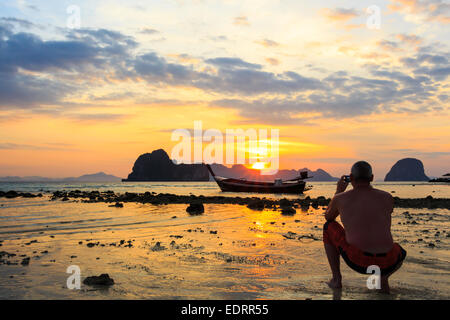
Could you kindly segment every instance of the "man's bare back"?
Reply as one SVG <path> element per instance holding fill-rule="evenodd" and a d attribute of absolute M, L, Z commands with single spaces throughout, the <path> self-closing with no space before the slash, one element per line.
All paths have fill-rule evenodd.
<path fill-rule="evenodd" d="M 388 252 L 393 247 L 393 241 L 390 229 L 391 227 L 391 216 L 393 209 L 393 197 L 388 193 L 368 186 L 351 190 L 335 195 L 333 201 L 337 210 L 341 216 L 341 220 L 345 230 L 346 238 L 347 242 L 353 245 L 361 250 L 375 254 Z"/>

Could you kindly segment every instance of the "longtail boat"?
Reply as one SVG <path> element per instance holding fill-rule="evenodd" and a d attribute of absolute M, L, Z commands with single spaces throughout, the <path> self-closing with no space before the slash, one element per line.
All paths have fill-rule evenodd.
<path fill-rule="evenodd" d="M 205 164 L 214 179 L 223 192 L 244 192 L 267 193 L 278 193 L 301 194 L 305 189 L 306 184 L 304 180 L 310 178 L 307 172 L 301 172 L 299 177 L 287 180 L 277 179 L 272 182 L 268 182 L 248 181 L 244 179 L 225 178 L 225 177 L 216 176 L 209 164 Z"/>

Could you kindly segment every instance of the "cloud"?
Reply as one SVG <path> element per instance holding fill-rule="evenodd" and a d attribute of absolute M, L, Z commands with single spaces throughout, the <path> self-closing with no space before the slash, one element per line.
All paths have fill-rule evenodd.
<path fill-rule="evenodd" d="M 46 41 L 31 33 L 14 33 L 10 27 L 0 24 L 0 108 L 32 108 L 48 104 L 59 104 L 69 94 L 73 94 L 82 88 L 80 84 L 72 83 L 63 74 L 70 74 L 75 81 L 80 75 L 84 78 L 108 74 L 108 70 L 114 72 L 116 79 L 128 75 L 124 65 L 131 49 L 137 45 L 132 38 L 123 35 L 117 32 L 103 29 L 95 30 L 89 30 L 83 29 L 74 31 L 67 34 L 67 39 L 55 41 Z"/>
<path fill-rule="evenodd" d="M 276 47 L 280 45 L 278 42 L 268 39 L 262 39 L 264 40 L 256 41 L 255 41 L 256 43 L 261 45 L 265 47 Z"/>
<path fill-rule="evenodd" d="M 195 88 L 212 97 L 198 102 L 211 106 L 235 109 L 244 119 L 271 122 L 309 124 L 322 117 L 345 118 L 392 112 L 413 113 L 446 110 L 445 102 L 447 98 L 440 88 L 450 72 L 448 54 L 439 50 L 436 45 L 417 47 L 414 52 L 400 49 L 405 42 L 417 42 L 416 37 L 411 35 L 392 36 L 396 39 L 383 39 L 378 44 L 392 51 L 398 49 L 398 62 L 394 67 L 389 64 L 369 64 L 360 77 L 344 71 L 330 72 L 323 70 L 322 77 L 307 76 L 291 70 L 272 72 L 265 70 L 264 66 L 238 57 L 192 57 L 187 54 L 177 54 L 164 57 L 155 52 L 149 52 L 139 49 L 139 45 L 133 38 L 118 32 L 104 29 L 82 29 L 67 33 L 64 40 L 48 41 L 30 33 L 14 33 L 10 28 L 3 26 L 0 30 L 0 74 L 0 108 L 5 109 L 19 108 L 32 109 L 36 112 L 52 112 L 82 120 L 120 120 L 123 115 L 89 113 L 81 116 L 66 113 L 68 108 L 95 106 L 96 102 L 121 100 L 129 95 L 132 99 L 137 98 L 130 89 L 108 95 L 96 95 L 89 92 L 90 85 L 94 83 L 97 89 L 104 83 L 110 85 L 117 81 L 125 80 L 131 83 L 144 83 L 153 88 Z M 74 102 L 67 100 L 69 96 L 80 96 L 79 92 L 83 92 L 88 101 Z M 274 58 L 266 58 L 269 64 L 276 65 L 280 62 Z M 139 103 L 146 104 L 146 99 L 141 97 Z M 40 106 L 55 106 L 49 109 Z M 160 97 L 153 97 L 153 103 Z"/>
<path fill-rule="evenodd" d="M 419 54 L 414 57 L 412 57 L 402 58 L 401 61 L 405 63 L 408 66 L 416 66 L 421 65 L 424 63 L 428 63 L 433 65 L 448 64 L 448 58 L 442 55 L 428 54 Z"/>
<path fill-rule="evenodd" d="M 398 39 L 402 42 L 407 44 L 416 46 L 421 44 L 422 42 L 422 38 L 416 35 L 401 34 L 397 34 L 396 37 Z"/>
<path fill-rule="evenodd" d="M 151 85 L 160 86 L 188 86 L 220 93 L 236 93 L 246 95 L 252 95 L 264 93 L 285 93 L 320 88 L 320 81 L 305 77 L 295 72 L 287 71 L 279 74 L 263 71 L 262 65 L 248 62 L 235 57 L 219 57 L 202 60 L 204 64 L 214 68 L 215 72 L 209 68 L 199 71 L 192 65 L 170 62 L 156 53 L 152 52 L 134 56 L 133 51 L 138 45 L 133 38 L 114 31 L 102 29 L 95 30 L 87 29 L 76 30 L 67 34 L 67 40 L 46 41 L 31 33 L 15 33 L 5 28 L 7 37 L 0 41 L 0 80 L 6 84 L 0 89 L 3 93 L 0 99 L 1 106 L 34 107 L 40 104 L 54 104 L 61 103 L 67 95 L 83 88 L 69 81 L 58 81 L 58 77 L 67 80 L 60 71 L 71 73 L 73 77 L 77 75 L 84 78 L 92 76 L 101 80 L 118 79 L 143 79 Z M 31 71 L 35 74 L 24 74 L 21 70 Z"/>
<path fill-rule="evenodd" d="M 200 61 L 201 60 L 188 54 L 170 54 L 167 56 L 175 58 L 179 61 L 183 63 L 196 64 L 198 64 Z"/>
<path fill-rule="evenodd" d="M 398 51 L 400 48 L 400 44 L 394 41 L 391 41 L 383 39 L 383 40 L 378 41 L 377 45 L 383 49 L 383 50 L 390 51 Z"/>
<path fill-rule="evenodd" d="M 99 49 L 79 41 L 43 41 L 38 37 L 29 33 L 18 33 L 10 36 L 6 41 L 2 41 L 0 50 L 2 58 L 0 64 L 0 71 L 16 72 L 18 68 L 33 71 L 43 71 L 51 68 L 55 68 L 70 71 L 74 70 L 81 64 L 88 63 L 92 63 L 99 53 Z"/>
<path fill-rule="evenodd" d="M 1 17 L 0 19 L 0 23 L 8 25 L 9 27 L 13 27 L 16 25 L 26 29 L 30 29 L 37 26 L 35 24 L 27 20 L 17 18 L 13 17 Z"/>
<path fill-rule="evenodd" d="M 331 21 L 339 21 L 346 22 L 359 16 L 360 12 L 355 9 L 351 8 L 350 9 L 342 8 L 335 8 L 331 9 L 329 8 L 325 8 L 321 10 L 321 14 Z"/>
<path fill-rule="evenodd" d="M 251 69 L 236 69 L 220 68 L 217 76 L 212 78 L 211 81 L 199 82 L 198 87 L 202 89 L 234 93 L 238 93 L 246 95 L 251 95 L 272 93 L 285 94 L 293 92 L 299 92 L 307 90 L 319 89 L 322 85 L 319 80 L 302 76 L 300 74 L 290 71 L 279 74 Z"/>
<path fill-rule="evenodd" d="M 278 59 L 274 58 L 266 58 L 265 61 L 274 66 L 279 65 L 280 63 L 280 61 Z"/>
<path fill-rule="evenodd" d="M 227 41 L 228 39 L 228 37 L 224 35 L 221 35 L 217 36 L 213 36 L 209 37 L 210 40 L 218 42 L 223 41 Z"/>
<path fill-rule="evenodd" d="M 119 121 L 125 119 L 129 117 L 129 115 L 122 114 L 100 113 L 93 114 L 91 113 L 80 114 L 70 114 L 64 115 L 69 118 L 77 121 L 88 122 L 93 122 L 95 123 L 103 121 L 108 122 L 114 122 Z"/>
<path fill-rule="evenodd" d="M 49 143 L 46 145 L 39 145 L 21 144 L 5 142 L 0 142 L 0 150 L 68 150 L 69 144 L 65 144 Z"/>
<path fill-rule="evenodd" d="M 361 24 L 349 23 L 349 21 L 359 17 L 363 14 L 361 12 L 355 9 L 351 8 L 347 9 L 348 8 L 332 8 L 334 9 L 327 8 L 323 8 L 318 12 L 327 20 L 333 23 L 338 27 L 347 30 L 351 30 L 367 26 L 365 24 Z"/>
<path fill-rule="evenodd" d="M 34 5 L 28 3 L 28 1 L 24 0 L 17 0 L 17 4 L 20 9 L 30 9 L 34 11 L 39 11 L 38 7 L 37 7 Z"/>
<path fill-rule="evenodd" d="M 247 17 L 245 16 L 238 16 L 233 19 L 233 25 L 238 26 L 246 26 L 246 27 L 250 26 L 250 24 Z"/>
<path fill-rule="evenodd" d="M 442 0 L 390 0 L 391 4 L 387 5 L 389 9 L 395 12 L 400 12 L 408 15 L 412 15 L 417 17 L 421 20 L 427 21 L 438 22 L 446 24 L 450 23 L 450 5 L 448 1 Z"/>
<path fill-rule="evenodd" d="M 123 58 L 127 56 L 130 50 L 136 47 L 137 43 L 130 37 L 125 36 L 117 32 L 103 29 L 93 30 L 82 29 L 71 32 L 67 35 L 67 40 L 55 41 L 45 41 L 33 34 L 29 33 L 13 33 L 9 29 L 1 33 L 6 34 L 6 38 L 0 39 L 0 72 L 17 72 L 19 68 L 26 70 L 39 72 L 50 71 L 54 69 L 58 69 L 71 72 L 80 71 L 84 71 L 83 67 L 87 65 L 93 66 L 99 68 L 103 67 L 115 57 Z"/>
<path fill-rule="evenodd" d="M 139 32 L 143 34 L 150 35 L 159 34 L 160 32 L 158 30 L 150 28 L 144 28 Z"/>
<path fill-rule="evenodd" d="M 73 39 L 95 48 L 104 56 L 109 59 L 112 56 L 123 56 L 127 54 L 133 49 L 137 48 L 138 44 L 133 37 L 127 36 L 115 31 L 104 29 L 76 29 L 66 35 L 68 39 Z"/>
<path fill-rule="evenodd" d="M 66 95 L 75 91 L 75 88 L 70 85 L 40 77 L 14 73 L 6 73 L 0 71 L 0 109 L 17 108 L 23 108 L 27 109 L 40 106 L 41 105 L 57 104 Z"/>
<path fill-rule="evenodd" d="M 300 124 L 305 121 L 312 120 L 324 117 L 343 118 L 349 118 L 372 114 L 377 111 L 377 107 L 384 101 L 375 94 L 359 92 L 355 91 L 349 94 L 345 95 L 334 93 L 311 94 L 306 96 L 302 95 L 292 99 L 281 98 L 271 99 L 242 100 L 234 99 L 225 99 L 214 101 L 211 105 L 222 107 L 235 109 L 239 110 L 239 114 L 244 118 L 257 120 L 266 123 L 291 124 Z M 301 114 L 315 114 L 315 116 L 301 116 Z"/>
<path fill-rule="evenodd" d="M 204 62 L 217 68 L 217 73 L 200 72 L 193 69 L 193 67 L 169 62 L 155 53 L 150 53 L 138 57 L 135 62 L 135 70 L 139 76 L 143 78 L 149 83 L 159 85 L 179 85 L 195 87 L 203 90 L 221 93 L 237 93 L 245 95 L 252 95 L 264 93 L 285 93 L 308 90 L 321 87 L 320 81 L 310 78 L 304 77 L 297 73 L 289 71 L 279 74 L 263 71 L 261 65 L 250 63 L 238 58 L 222 57 L 203 60 Z"/>
<path fill-rule="evenodd" d="M 259 64 L 255 64 L 249 63 L 239 58 L 220 57 L 218 58 L 208 59 L 204 62 L 223 68 L 228 68 L 232 69 L 237 68 L 260 69 L 263 67 Z"/>
<path fill-rule="evenodd" d="M 407 57 L 399 59 L 405 66 L 411 68 L 414 74 L 420 76 L 418 75 L 428 76 L 432 77 L 435 81 L 442 81 L 446 80 L 450 73 L 450 69 L 449 56 L 447 52 L 447 54 L 419 52 L 419 53 L 412 57 Z"/>
<path fill-rule="evenodd" d="M 100 96 L 90 95 L 89 100 L 92 101 L 102 101 L 100 102 L 110 101 L 125 100 L 131 98 L 129 97 L 133 97 L 133 93 L 128 91 L 124 92 L 116 92 Z"/>
<path fill-rule="evenodd" d="M 424 151 L 416 149 L 393 149 L 392 152 L 400 153 L 404 155 L 404 156 L 408 156 L 426 158 L 434 158 L 445 157 L 450 156 L 450 152 L 432 151 Z"/>
<path fill-rule="evenodd" d="M 433 81 L 433 74 L 427 75 L 418 74 L 413 76 L 394 69 L 373 68 L 369 72 L 369 77 L 350 76 L 346 71 L 335 72 L 322 79 L 319 87 L 315 88 L 312 93 L 302 94 L 297 93 L 297 97 L 282 96 L 275 98 L 242 99 L 219 99 L 212 102 L 212 106 L 238 110 L 240 115 L 246 119 L 251 119 L 266 123 L 295 124 L 306 124 L 322 118 L 351 118 L 380 113 L 421 113 L 436 110 L 429 102 L 436 94 L 437 90 Z"/>
<path fill-rule="evenodd" d="M 133 63 L 135 72 L 141 77 L 151 84 L 160 85 L 170 84 L 175 85 L 189 85 L 194 86 L 194 82 L 201 77 L 201 74 L 197 72 L 190 67 L 175 63 L 170 63 L 164 58 L 159 56 L 155 53 L 148 53 L 143 55 L 138 56 Z"/>

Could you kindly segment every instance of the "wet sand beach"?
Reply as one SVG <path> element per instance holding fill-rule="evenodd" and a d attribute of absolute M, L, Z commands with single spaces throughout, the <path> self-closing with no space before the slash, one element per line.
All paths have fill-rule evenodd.
<path fill-rule="evenodd" d="M 325 283 L 329 278 L 329 269 L 323 249 L 322 234 L 324 205 L 295 208 L 296 214 L 282 215 L 279 208 L 252 209 L 245 205 L 205 203 L 203 215 L 191 215 L 186 212 L 187 204 L 160 204 L 125 202 L 121 208 L 104 202 L 84 203 L 81 199 L 51 200 L 52 194 L 46 192 L 41 198 L 0 198 L 0 280 L 0 299 L 334 299 L 450 299 L 449 237 L 450 227 L 449 210 L 445 208 L 396 208 L 393 215 L 392 231 L 394 238 L 409 252 L 404 265 L 391 279 L 392 295 L 386 296 L 367 289 L 365 276 L 355 273 L 342 263 L 344 288 L 340 294 L 329 289 Z M 67 268 L 75 264 L 81 268 L 81 278 L 107 273 L 116 283 L 108 288 L 82 285 L 80 291 L 66 288 Z"/>

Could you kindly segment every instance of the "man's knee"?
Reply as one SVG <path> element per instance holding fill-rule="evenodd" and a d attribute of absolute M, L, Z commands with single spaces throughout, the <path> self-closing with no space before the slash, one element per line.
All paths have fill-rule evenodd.
<path fill-rule="evenodd" d="M 335 239 L 341 235 L 344 231 L 343 227 L 337 222 L 334 220 L 332 221 L 328 221 L 324 224 L 323 229 L 323 242 L 326 243 L 332 244 L 333 239 Z"/>
<path fill-rule="evenodd" d="M 329 228 L 330 224 L 331 223 L 334 221 L 327 221 L 323 226 L 323 241 L 324 243 L 328 243 L 331 244 L 328 233 Z"/>
<path fill-rule="evenodd" d="M 325 224 L 323 226 L 323 230 L 326 231 L 327 231 L 330 226 L 332 225 L 336 225 L 340 226 L 339 223 L 334 220 L 333 221 L 329 221 L 325 222 Z"/>

